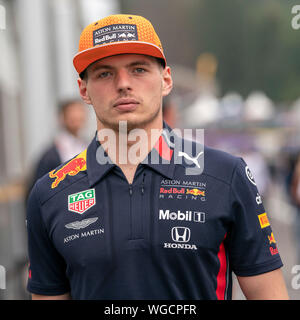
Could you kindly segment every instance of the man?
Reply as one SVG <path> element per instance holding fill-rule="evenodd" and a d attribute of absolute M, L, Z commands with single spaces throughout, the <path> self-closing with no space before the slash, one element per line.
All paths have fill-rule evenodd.
<path fill-rule="evenodd" d="M 40 180 L 34 187 L 29 202 L 27 220 L 30 264 L 28 288 L 34 299 L 231 299 L 232 271 L 237 274 L 243 293 L 250 299 L 288 299 L 280 268 L 282 264 L 274 236 L 250 171 L 242 159 L 208 148 L 194 156 L 185 150 L 179 152 L 175 146 L 181 139 L 170 135 L 170 130 L 162 121 L 162 100 L 172 89 L 171 73 L 166 61 L 160 41 L 150 22 L 142 17 L 131 15 L 113 15 L 98 21 L 85 28 L 80 37 L 79 52 L 74 58 L 74 65 L 80 76 L 78 80 L 79 91 L 84 102 L 93 106 L 97 120 L 97 134 L 87 149 Z M 142 130 L 140 148 L 133 153 L 135 130 Z M 199 169 L 203 170 L 202 174 L 192 174 Z"/>

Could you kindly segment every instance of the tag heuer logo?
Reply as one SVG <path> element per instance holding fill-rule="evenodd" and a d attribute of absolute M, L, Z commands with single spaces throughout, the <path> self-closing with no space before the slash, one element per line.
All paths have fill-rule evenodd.
<path fill-rule="evenodd" d="M 68 210 L 80 214 L 82 214 L 90 208 L 96 204 L 95 193 L 95 189 L 87 189 L 89 190 L 82 191 L 68 196 Z"/>

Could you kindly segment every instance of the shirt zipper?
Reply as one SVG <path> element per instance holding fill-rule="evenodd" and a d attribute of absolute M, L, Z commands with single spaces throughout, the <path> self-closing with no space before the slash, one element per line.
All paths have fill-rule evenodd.
<path fill-rule="evenodd" d="M 130 239 L 133 239 L 133 224 L 132 209 L 132 195 L 133 193 L 132 184 L 129 184 L 129 188 L 130 204 Z"/>
<path fill-rule="evenodd" d="M 140 188 L 141 193 L 141 197 L 140 202 L 141 200 L 141 206 L 138 210 L 140 211 L 138 212 L 133 212 L 133 206 L 132 202 L 133 188 L 132 182 L 129 186 L 130 208 L 130 224 L 131 228 L 130 235 L 130 239 L 140 239 L 145 237 L 143 227 L 143 207 L 145 188 L 145 173 L 143 173 L 143 177 L 142 182 Z M 134 215 L 132 214 L 138 214 L 140 215 L 137 220 L 134 221 L 133 218 L 137 218 L 132 216 Z M 133 228 L 133 223 L 137 223 L 140 225 L 136 226 L 138 225 L 135 226 L 139 228 Z"/>

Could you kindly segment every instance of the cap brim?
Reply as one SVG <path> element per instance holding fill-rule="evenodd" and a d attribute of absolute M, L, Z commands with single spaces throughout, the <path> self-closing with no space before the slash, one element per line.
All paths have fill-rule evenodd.
<path fill-rule="evenodd" d="M 100 59 L 111 56 L 121 54 L 142 54 L 151 56 L 163 59 L 166 66 L 166 59 L 162 51 L 159 47 L 152 44 L 146 42 L 136 41 L 123 41 L 125 42 L 111 43 L 104 45 L 94 47 L 80 52 L 75 55 L 73 61 L 74 66 L 76 70 L 79 74 L 85 70 L 90 64 Z"/>

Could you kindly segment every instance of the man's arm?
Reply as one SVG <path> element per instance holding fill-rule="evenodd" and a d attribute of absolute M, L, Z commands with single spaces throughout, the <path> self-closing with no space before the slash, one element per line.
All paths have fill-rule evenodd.
<path fill-rule="evenodd" d="M 276 270 L 255 276 L 244 277 L 238 276 L 237 278 L 240 286 L 246 298 L 250 300 L 288 300 L 289 298 L 286 286 L 282 274 L 281 269 L 276 269 Z"/>
<path fill-rule="evenodd" d="M 40 295 L 36 294 L 32 294 L 32 300 L 71 300 L 71 298 L 70 293 L 66 293 L 66 294 L 54 296 Z"/>

